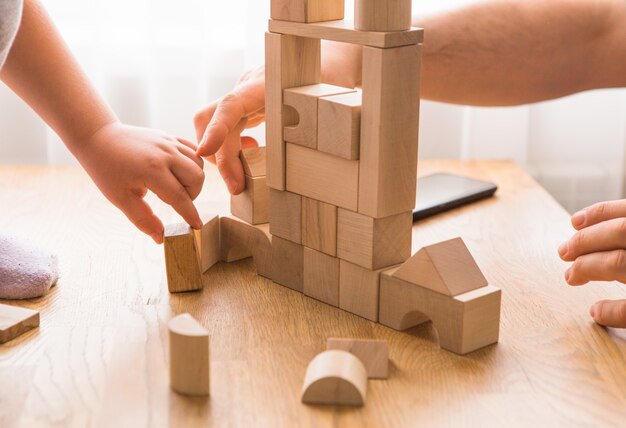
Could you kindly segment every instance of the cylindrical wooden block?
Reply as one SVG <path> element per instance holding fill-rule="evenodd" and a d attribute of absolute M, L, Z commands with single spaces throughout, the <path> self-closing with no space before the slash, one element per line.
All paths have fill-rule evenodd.
<path fill-rule="evenodd" d="M 170 384 L 172 389 L 180 393 L 188 395 L 209 395 L 209 336 L 207 331 L 194 319 L 188 314 L 182 314 L 172 319 L 169 323 L 170 363 Z"/>
<path fill-rule="evenodd" d="M 412 0 L 355 0 L 355 17 L 354 21 L 355 29 L 361 31 L 389 32 L 410 30 L 411 26 L 411 22 Z"/>

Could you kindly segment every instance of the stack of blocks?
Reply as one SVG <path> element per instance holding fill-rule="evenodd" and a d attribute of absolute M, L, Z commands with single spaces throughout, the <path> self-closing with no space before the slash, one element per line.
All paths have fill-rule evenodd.
<path fill-rule="evenodd" d="M 441 243 L 427 258 L 420 252 L 411 258 L 412 211 L 415 206 L 420 94 L 420 66 L 423 29 L 411 28 L 411 0 L 355 0 L 355 24 L 343 20 L 344 0 L 271 0 L 270 32 L 266 33 L 266 149 L 243 149 L 241 157 L 246 177 L 246 191 L 231 199 L 231 213 L 245 222 L 227 218 L 219 219 L 219 236 L 208 242 L 221 245 L 221 261 L 232 261 L 253 255 L 258 272 L 280 284 L 370 320 L 401 330 L 432 318 L 437 328 L 456 330 L 442 346 L 461 354 L 498 341 L 500 290 L 488 285 L 461 239 Z M 344 88 L 321 82 L 321 39 L 363 45 L 362 89 Z M 467 273 L 468 278 L 458 290 L 450 291 L 446 280 L 457 281 Z M 437 269 L 454 269 L 450 277 Z M 489 314 L 471 309 L 480 304 Z M 453 317 L 453 321 L 440 322 L 441 317 Z M 241 232 L 233 234 L 233 226 Z"/>

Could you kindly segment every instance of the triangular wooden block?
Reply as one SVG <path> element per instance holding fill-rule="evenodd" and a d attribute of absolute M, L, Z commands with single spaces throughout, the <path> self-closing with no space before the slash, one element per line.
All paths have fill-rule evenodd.
<path fill-rule="evenodd" d="M 488 283 L 465 244 L 460 237 L 423 248 L 401 266 L 392 276 L 448 296 L 456 296 L 488 285 Z"/>

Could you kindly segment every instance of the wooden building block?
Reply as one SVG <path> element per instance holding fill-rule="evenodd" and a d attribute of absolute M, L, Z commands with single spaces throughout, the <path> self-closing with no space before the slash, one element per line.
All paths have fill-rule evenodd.
<path fill-rule="evenodd" d="M 412 27 L 409 31 L 395 32 L 366 32 L 355 30 L 352 22 L 347 20 L 307 24 L 277 20 L 270 20 L 269 27 L 270 32 L 316 39 L 321 39 L 381 48 L 388 48 L 414 45 L 418 43 L 422 43 L 424 39 L 424 32 L 422 28 L 418 28 Z"/>
<path fill-rule="evenodd" d="M 283 108 L 283 90 L 287 88 L 319 83 L 321 79 L 320 69 L 321 65 L 320 41 L 316 39 L 303 38 L 297 36 L 266 33 L 266 63 L 265 85 L 266 102 L 265 106 L 266 122 L 266 160 L 268 168 L 267 173 L 267 186 L 279 190 L 285 190 L 285 144 L 283 138 L 283 129 L 286 123 L 293 123 L 297 118 L 293 109 Z"/>
<path fill-rule="evenodd" d="M 302 244 L 308 247 L 325 253 L 332 256 L 337 256 L 337 207 L 332 205 L 309 198 L 302 197 Z"/>
<path fill-rule="evenodd" d="M 317 146 L 318 150 L 347 159 L 354 160 L 359 158 L 362 95 L 361 91 L 351 93 L 324 97 L 319 100 L 318 109 L 318 139 Z"/>
<path fill-rule="evenodd" d="M 343 350 L 351 353 L 361 360 L 368 374 L 368 378 L 381 379 L 388 379 L 389 351 L 387 342 L 383 340 L 365 339 L 333 338 L 327 339 L 327 350 Z"/>
<path fill-rule="evenodd" d="M 355 356 L 348 352 L 340 350 L 327 350 L 317 355 L 308 365 L 302 391 L 302 402 L 309 404 L 322 404 L 362 406 L 366 400 L 367 384 L 367 372 L 362 362 Z"/>
<path fill-rule="evenodd" d="M 314 149 L 317 149 L 318 129 L 318 102 L 321 97 L 332 95 L 354 92 L 354 89 L 325 84 L 317 84 L 305 86 L 285 89 L 283 95 L 283 100 L 284 104 L 292 108 L 297 112 L 294 123 L 285 123 L 284 134 L 284 141 L 297 144 Z"/>
<path fill-rule="evenodd" d="M 209 335 L 207 330 L 188 314 L 180 314 L 168 322 L 170 354 L 170 386 L 175 391 L 187 395 L 209 395 L 210 389 Z"/>
<path fill-rule="evenodd" d="M 289 21 L 305 23 L 339 20 L 344 19 L 344 0 L 271 0 L 271 18 Z"/>
<path fill-rule="evenodd" d="M 489 285 L 487 281 L 464 242 L 461 238 L 456 238 L 424 247 L 409 259 L 395 271 L 394 277 L 432 290 L 448 296 L 455 296 Z"/>
<path fill-rule="evenodd" d="M 266 164 L 266 147 L 255 147 L 251 148 L 245 148 L 240 151 L 240 160 L 241 160 L 245 175 L 255 178 L 267 175 Z"/>
<path fill-rule="evenodd" d="M 289 192 L 270 189 L 270 206 L 269 210 L 270 224 L 270 234 L 289 240 L 298 244 L 302 242 L 301 237 L 301 197 L 300 195 Z"/>
<path fill-rule="evenodd" d="M 221 244 L 221 260 L 227 262 L 231 262 L 252 256 L 256 270 L 258 274 L 267 278 L 271 278 L 272 262 L 272 238 L 269 232 L 269 224 L 257 225 L 252 225 L 235 218 L 225 217 L 221 217 L 220 222 Z"/>
<path fill-rule="evenodd" d="M 325 153 L 288 143 L 286 148 L 287 162 L 287 190 L 323 202 L 356 211 L 358 202 L 359 161 L 347 160 Z"/>
<path fill-rule="evenodd" d="M 304 294 L 334 306 L 339 306 L 339 259 L 309 248 L 304 247 L 304 281 L 303 290 Z"/>
<path fill-rule="evenodd" d="M 219 216 L 214 214 L 201 214 L 201 218 L 203 222 L 203 229 L 193 231 L 196 243 L 196 248 L 198 252 L 198 258 L 200 265 L 200 272 L 204 273 L 213 266 L 220 260 L 220 233 Z"/>
<path fill-rule="evenodd" d="M 201 262 L 199 256 L 193 231 L 186 223 L 166 225 L 164 235 L 164 249 L 168 287 L 169 293 L 174 293 L 190 291 L 202 289 L 202 281 L 200 267 Z"/>
<path fill-rule="evenodd" d="M 438 333 L 440 346 L 444 349 L 460 354 L 465 354 L 497 342 L 499 335 L 501 292 L 498 288 L 488 285 L 457 296 L 448 296 L 394 277 L 397 268 L 381 273 L 379 323 L 398 330 L 405 330 L 431 319 Z"/>
<path fill-rule="evenodd" d="M 265 223 L 269 222 L 269 189 L 266 184 L 266 176 L 252 177 L 245 175 L 246 190 L 237 195 L 231 195 L 230 203 L 231 209 L 231 213 L 241 219 L 253 225 Z"/>
<path fill-rule="evenodd" d="M 0 344 L 3 344 L 40 325 L 40 316 L 38 311 L 20 307 L 0 304 Z"/>
<path fill-rule="evenodd" d="M 379 308 L 380 273 L 388 268 L 373 270 L 367 269 L 344 260 L 340 260 L 340 292 L 339 307 L 342 309 L 367 319 L 374 322 L 378 322 Z"/>
<path fill-rule="evenodd" d="M 411 255 L 412 215 L 411 211 L 382 218 L 375 218 L 340 208 L 338 212 L 337 239 L 337 254 L 339 258 L 346 260 L 368 269 L 374 270 L 401 263 L 408 259 Z"/>
<path fill-rule="evenodd" d="M 272 281 L 290 288 L 299 292 L 303 292 L 304 272 L 304 247 L 300 244 L 295 243 L 277 236 L 273 236 L 272 241 L 272 272 L 271 277 Z"/>
<path fill-rule="evenodd" d="M 362 31 L 383 32 L 403 31 L 411 29 L 412 11 L 412 0 L 355 0 L 355 19 L 354 26 L 356 30 Z"/>
<path fill-rule="evenodd" d="M 387 49 L 380 49 L 367 47 L 363 49 L 363 99 L 361 125 L 359 196 L 358 211 L 369 216 L 379 218 L 410 211 L 414 208 L 416 195 L 418 135 L 419 124 L 421 44 L 407 47 Z"/>

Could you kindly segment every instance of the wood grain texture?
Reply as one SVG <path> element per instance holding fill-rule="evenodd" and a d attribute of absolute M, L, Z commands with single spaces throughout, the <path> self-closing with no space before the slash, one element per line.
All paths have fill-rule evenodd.
<path fill-rule="evenodd" d="M 359 197 L 358 189 L 359 181 L 359 161 L 351 161 L 296 145 L 287 143 L 286 153 L 287 161 L 287 166 L 286 170 L 288 191 L 330 204 L 356 211 Z"/>
<path fill-rule="evenodd" d="M 368 378 L 379 379 L 385 379 L 388 377 L 389 359 L 389 351 L 387 342 L 383 340 L 344 338 L 329 338 L 327 341 L 327 350 L 333 350 L 333 349 L 346 351 L 351 353 L 361 360 L 367 372 Z"/>
<path fill-rule="evenodd" d="M 266 33 L 265 42 L 265 92 L 266 142 L 267 186 L 279 190 L 285 190 L 285 144 L 283 138 L 283 129 L 286 123 L 293 123 L 297 118 L 294 111 L 289 109 L 283 109 L 283 89 L 313 84 L 321 82 L 321 49 L 319 40 L 291 35 L 285 35 Z"/>
<path fill-rule="evenodd" d="M 302 244 L 308 247 L 325 253 L 332 256 L 337 256 L 337 207 L 333 205 L 328 204 L 308 198 L 302 196 Z"/>
<path fill-rule="evenodd" d="M 388 270 L 389 268 L 374 270 L 367 269 L 344 260 L 340 260 L 340 288 L 339 307 L 354 314 L 358 315 L 371 321 L 378 322 L 379 316 L 379 303 L 380 273 L 384 270 Z"/>
<path fill-rule="evenodd" d="M 344 18 L 344 0 L 271 0 L 271 18 L 289 21 L 307 23 L 339 20 Z"/>
<path fill-rule="evenodd" d="M 267 185 L 265 176 L 252 177 L 245 175 L 245 181 L 246 187 L 244 191 L 237 195 L 231 195 L 231 213 L 237 217 L 253 225 L 261 224 L 269 222 L 269 189 Z"/>
<path fill-rule="evenodd" d="M 170 385 L 174 391 L 187 395 L 210 395 L 210 369 L 209 338 L 208 331 L 189 314 L 181 314 L 171 319 L 168 324 L 169 335 Z"/>
<path fill-rule="evenodd" d="M 267 175 L 266 156 L 266 147 L 252 147 L 250 148 L 243 148 L 240 153 L 240 158 L 244 170 L 244 174 L 250 177 L 258 177 Z"/>
<path fill-rule="evenodd" d="M 411 26 L 412 14 L 412 0 L 355 0 L 355 20 L 354 25 L 356 30 L 363 31 L 385 32 L 388 31 L 402 31 L 409 30 Z"/>
<path fill-rule="evenodd" d="M 273 236 L 272 241 L 272 270 L 271 279 L 275 282 L 297 291 L 303 292 L 304 272 L 304 247 L 300 244 L 281 238 L 277 236 Z"/>
<path fill-rule="evenodd" d="M 258 274 L 267 278 L 271 277 L 272 265 L 272 238 L 269 231 L 269 224 L 256 225 L 252 225 L 235 218 L 224 216 L 220 218 L 221 250 L 221 259 L 226 262 L 239 260 L 251 256 Z"/>
<path fill-rule="evenodd" d="M 364 32 L 355 30 L 352 21 L 343 20 L 318 23 L 307 24 L 277 20 L 269 20 L 269 31 L 273 33 L 278 33 L 288 35 L 294 35 L 308 38 L 321 39 L 381 48 L 389 48 L 403 46 L 408 46 L 423 42 L 424 38 L 424 31 L 420 28 L 412 28 L 408 31 L 396 32 Z"/>
<path fill-rule="evenodd" d="M 568 265 L 559 259 L 556 248 L 574 233 L 567 213 L 521 169 L 506 161 L 428 161 L 420 162 L 420 173 L 449 172 L 498 183 L 498 196 L 419 222 L 413 226 L 413 252 L 431 243 L 462 236 L 489 282 L 503 290 L 500 342 L 464 357 L 439 349 L 436 331 L 430 322 L 401 333 L 317 301 L 256 275 L 251 260 L 217 265 L 203 276 L 203 291 L 170 295 L 167 290 L 162 248 L 136 230 L 98 191 L 87 175 L 76 167 L 0 166 L 0 223 L 5 231 L 28 237 L 58 253 L 62 275 L 57 286 L 41 299 L 10 303 L 41 312 L 41 325 L 0 347 L 0 423 L 1 427 L 172 426 L 196 427 L 291 426 L 328 428 L 340 426 L 386 427 L 477 426 L 483 427 L 564 426 L 618 427 L 622 424 L 626 398 L 626 331 L 598 327 L 589 317 L 588 308 L 599 299 L 626 299 L 626 285 L 594 283 L 581 287 L 567 287 L 562 275 Z M 311 358 L 323 351 L 328 337 L 372 338 L 388 341 L 390 354 L 389 379 L 369 382 L 366 406 L 352 409 L 303 405 L 299 400 L 305 372 Z M 190 399 L 171 392 L 168 384 L 167 323 L 174 315 L 187 312 L 207 328 L 211 338 L 211 397 Z M 207 164 L 205 186 L 195 205 L 222 215 L 229 213 L 229 195 L 216 168 Z M 150 194 L 148 201 L 165 224 L 182 221 L 175 212 Z"/>
<path fill-rule="evenodd" d="M 406 47 L 383 49 L 367 47 L 363 48 L 363 103 L 362 108 L 360 158 L 361 165 L 359 183 L 359 212 L 376 218 L 389 216 L 412 210 L 415 206 L 417 159 L 419 124 L 421 44 Z"/>
<path fill-rule="evenodd" d="M 333 306 L 339 306 L 339 259 L 309 248 L 304 247 L 304 283 L 303 290 L 304 294 L 311 297 Z"/>
<path fill-rule="evenodd" d="M 318 109 L 318 134 L 317 149 L 324 152 L 350 160 L 357 160 L 359 156 L 361 117 L 362 94 L 361 90 L 351 93 L 324 97 L 319 100 Z"/>
<path fill-rule="evenodd" d="M 196 243 L 201 274 L 205 272 L 219 261 L 221 256 L 219 215 L 208 213 L 202 213 L 200 214 L 203 224 L 202 229 L 193 231 Z"/>
<path fill-rule="evenodd" d="M 185 223 L 177 223 L 165 226 L 164 237 L 164 251 L 167 276 L 168 289 L 171 293 L 175 293 L 199 290 L 202 288 L 202 283 L 200 267 L 201 262 L 194 233 L 190 226 Z"/>
<path fill-rule="evenodd" d="M 270 231 L 272 235 L 287 239 L 298 244 L 302 242 L 302 228 L 301 224 L 302 218 L 301 211 L 302 207 L 301 196 L 297 194 L 285 191 L 270 189 Z"/>
<path fill-rule="evenodd" d="M 0 344 L 5 343 L 34 328 L 39 326 L 40 322 L 40 316 L 38 311 L 15 306 L 0 304 Z"/>

